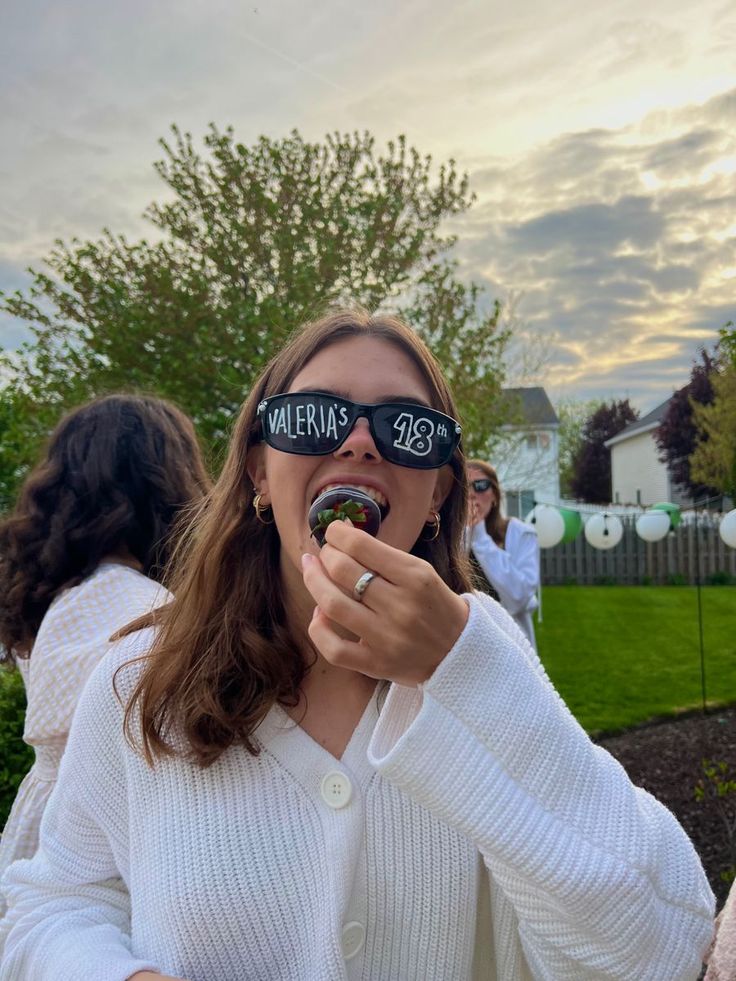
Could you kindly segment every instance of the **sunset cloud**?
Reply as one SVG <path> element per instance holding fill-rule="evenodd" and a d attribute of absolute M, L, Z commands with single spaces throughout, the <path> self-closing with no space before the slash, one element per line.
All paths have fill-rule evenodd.
<path fill-rule="evenodd" d="M 308 5 L 292 0 L 235 6 L 215 0 L 205 8 L 196 0 L 108 5 L 86 0 L 9 7 L 0 41 L 0 180 L 0 289 L 23 289 L 30 282 L 26 266 L 40 268 L 55 239 L 95 238 L 106 226 L 133 239 L 150 231 L 141 218 L 146 205 L 166 193 L 151 165 L 160 152 L 156 142 L 174 121 L 199 138 L 210 121 L 233 125 L 241 141 L 282 136 L 295 127 L 314 140 L 333 130 L 370 129 L 381 143 L 400 132 L 439 162 L 453 156 L 470 175 L 478 202 L 453 224 L 463 274 L 486 286 L 488 296 L 514 300 L 517 330 L 526 330 L 546 356 L 542 380 L 554 395 L 631 397 L 646 411 L 685 381 L 699 345 L 712 342 L 720 325 L 735 317 L 736 274 L 736 7 L 721 0 L 651 0 L 645 11 L 636 0 L 597 6 L 574 0 L 542 0 L 527 6 L 415 0 L 357 5 L 331 0 Z M 28 336 L 23 325 L 0 318 L 0 345 L 13 348 Z"/>
<path fill-rule="evenodd" d="M 736 113 L 736 89 L 697 106 L 646 117 L 627 128 L 564 134 L 517 160 L 480 168 L 473 180 L 480 202 L 458 227 L 461 258 L 469 275 L 521 295 L 516 313 L 551 336 L 547 375 L 555 387 L 587 397 L 624 390 L 641 404 L 655 403 L 686 380 L 690 361 L 701 344 L 714 342 L 719 326 L 736 316 L 736 218 Z"/>

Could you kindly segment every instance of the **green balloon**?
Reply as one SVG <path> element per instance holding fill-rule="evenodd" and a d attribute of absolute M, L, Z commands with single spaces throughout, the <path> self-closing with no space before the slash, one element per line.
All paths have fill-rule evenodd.
<path fill-rule="evenodd" d="M 682 519 L 680 509 L 678 506 L 668 502 L 657 503 L 651 506 L 650 510 L 660 510 L 666 512 L 670 518 L 670 526 L 672 530 L 680 524 Z"/>
<path fill-rule="evenodd" d="M 583 524 L 581 516 L 578 511 L 560 507 L 559 511 L 563 519 L 565 530 L 561 542 L 570 542 L 574 540 L 582 529 Z"/>

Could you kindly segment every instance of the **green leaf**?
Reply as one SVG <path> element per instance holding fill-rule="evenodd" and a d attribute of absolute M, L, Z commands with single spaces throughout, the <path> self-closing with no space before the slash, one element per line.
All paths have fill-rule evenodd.
<path fill-rule="evenodd" d="M 365 523 L 367 519 L 363 505 L 351 500 L 339 503 L 335 508 L 331 508 L 318 512 L 318 523 L 317 528 L 325 528 L 331 523 L 336 520 L 344 520 L 349 519 L 355 524 Z"/>

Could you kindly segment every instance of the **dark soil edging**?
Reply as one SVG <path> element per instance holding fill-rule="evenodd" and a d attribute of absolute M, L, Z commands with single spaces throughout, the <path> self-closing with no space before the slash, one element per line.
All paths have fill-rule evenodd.
<path fill-rule="evenodd" d="M 690 837 L 702 861 L 720 908 L 731 886 L 720 878 L 722 873 L 735 863 L 724 822 L 713 801 L 698 802 L 695 796 L 695 787 L 703 776 L 702 760 L 723 761 L 728 764 L 731 779 L 736 779 L 736 705 L 704 714 L 700 711 L 668 721 L 652 723 L 612 736 L 599 736 L 594 739 L 616 758 L 626 770 L 633 783 L 649 791 L 674 813 Z M 736 806 L 736 793 L 730 799 Z"/>

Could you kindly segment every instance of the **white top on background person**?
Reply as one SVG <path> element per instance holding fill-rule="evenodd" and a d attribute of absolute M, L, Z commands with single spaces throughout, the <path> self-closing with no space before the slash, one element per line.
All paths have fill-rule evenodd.
<path fill-rule="evenodd" d="M 171 584 L 175 600 L 156 614 L 152 628 L 126 636 L 97 668 L 82 698 L 34 859 L 14 864 L 4 878 L 11 927 L 0 972 L 1 981 L 141 981 L 173 977 L 196 981 L 328 981 L 357 978 L 438 981 L 611 978 L 680 981 L 695 978 L 712 930 L 713 898 L 693 847 L 673 816 L 648 794 L 633 787 L 622 768 L 580 729 L 508 615 L 488 598 L 469 592 L 462 546 L 467 490 L 453 402 L 438 368 L 413 331 L 394 319 L 345 310 L 304 328 L 268 366 L 243 407 L 220 479 L 185 540 Z M 345 484 L 362 487 L 380 504 L 384 517 L 376 539 L 340 521 L 329 525 L 321 552 L 310 534 L 306 512 L 323 489 Z"/>
<path fill-rule="evenodd" d="M 532 613 L 538 606 L 537 594 L 540 584 L 540 561 L 538 540 L 533 528 L 515 518 L 503 518 L 500 508 L 501 492 L 495 469 L 483 461 L 468 461 L 468 479 L 470 483 L 470 506 L 471 510 L 470 547 L 477 562 L 504 608 L 509 612 L 536 650 Z"/>
<path fill-rule="evenodd" d="M 116 562 L 105 561 L 81 583 L 64 591 L 53 602 L 42 622 L 30 658 L 18 661 L 26 689 L 27 703 L 23 738 L 35 751 L 35 761 L 19 788 L 0 840 L 0 876 L 14 860 L 32 857 L 36 850 L 41 818 L 54 785 L 77 703 L 87 678 L 109 646 L 109 639 L 114 632 L 166 600 L 169 596 L 158 584 L 134 569 Z M 0 913 L 5 905 L 0 900 Z"/>
<path fill-rule="evenodd" d="M 109 646 L 110 634 L 170 598 L 155 580 L 168 558 L 174 525 L 182 509 L 201 498 L 210 485 L 191 422 L 176 406 L 149 396 L 111 395 L 84 405 L 66 415 L 56 427 L 40 460 L 23 484 L 15 508 L 0 523 L 0 643 L 23 673 L 27 702 L 23 739 L 35 749 L 35 763 L 21 784 L 0 840 L 0 874 L 15 860 L 34 855 L 42 815 L 55 781 L 77 702 L 87 678 Z"/>

